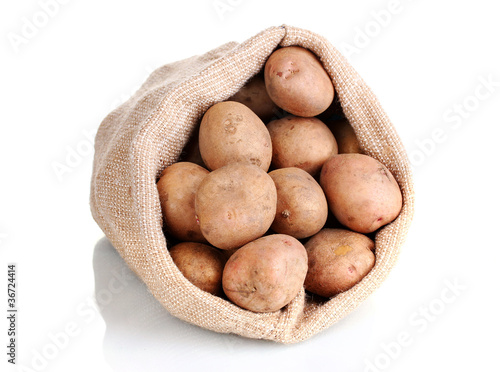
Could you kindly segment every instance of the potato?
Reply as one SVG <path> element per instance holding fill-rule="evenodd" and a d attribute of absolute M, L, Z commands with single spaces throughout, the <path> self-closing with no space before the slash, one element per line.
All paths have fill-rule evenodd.
<path fill-rule="evenodd" d="M 338 154 L 345 153 L 362 153 L 359 143 L 353 128 L 349 123 L 347 119 L 330 122 L 328 126 L 332 132 L 337 142 L 338 150 Z"/>
<path fill-rule="evenodd" d="M 277 200 L 276 187 L 271 177 L 264 171 L 254 164 L 244 163 L 232 163 L 209 173 L 201 183 L 195 197 L 195 209 L 202 233 L 208 241 L 217 248 L 228 249 L 239 247 L 263 235 L 270 227 L 275 217 Z"/>
<path fill-rule="evenodd" d="M 334 97 L 334 87 L 331 79 L 316 56 L 310 51 L 304 48 L 296 46 L 291 46 L 278 49 L 269 56 L 264 68 L 264 75 L 266 88 L 270 97 L 279 107 L 292 114 L 297 116 L 310 117 L 316 116 L 326 110 L 332 102 Z"/>
<path fill-rule="evenodd" d="M 331 297 L 349 289 L 359 282 L 373 267 L 375 262 L 375 256 L 373 252 L 375 246 L 373 241 L 365 235 L 344 229 L 324 229 L 309 239 L 305 245 L 308 256 L 308 272 L 304 283 L 306 290 L 324 297 Z"/>
<path fill-rule="evenodd" d="M 223 294 L 222 287 L 222 274 L 226 260 L 221 251 L 206 244 L 191 242 L 182 242 L 172 247 L 169 251 L 174 262 L 185 277 L 194 285 L 203 290 L 212 294 L 220 296 Z"/>
<path fill-rule="evenodd" d="M 245 105 L 249 108 L 265 123 L 271 120 L 274 116 L 278 109 L 275 103 L 270 98 L 267 92 L 265 85 L 263 74 L 258 74 L 249 80 L 238 92 L 228 99 L 228 101 L 234 101 L 239 102 Z"/>
<path fill-rule="evenodd" d="M 307 118 L 292 116 L 288 116 L 281 119 L 272 121 L 267 125 L 272 141 L 272 165 L 276 168 L 296 167 L 304 170 L 314 176 L 320 171 L 323 164 L 329 157 L 337 153 L 337 145 L 335 137 L 326 125 L 317 118 Z"/>
<path fill-rule="evenodd" d="M 320 177 L 320 183 L 326 195 L 330 209 L 341 224 L 355 231 L 362 233 L 369 233 L 394 220 L 399 214 L 402 207 L 402 196 L 399 186 L 390 171 L 381 163 L 372 157 L 361 154 L 339 154 L 331 157 L 323 166 Z"/>
<path fill-rule="evenodd" d="M 219 102 L 208 109 L 204 115 L 200 124 L 199 135 L 199 148 L 203 161 L 210 170 L 215 170 L 232 162 L 246 162 L 254 164 L 267 171 L 270 165 L 272 156 L 272 147 L 269 133 L 263 122 L 246 106 L 238 102 Z"/>
<path fill-rule="evenodd" d="M 303 245 L 293 237 L 282 234 L 275 234 L 266 236 L 244 245 L 231 256 L 225 266 L 223 273 L 223 289 L 227 297 L 240 307 L 256 312 L 270 312 L 279 310 L 290 302 L 299 292 L 303 285 L 307 270 L 307 254 Z"/>
<path fill-rule="evenodd" d="M 322 189 L 315 179 L 308 173 L 302 169 L 290 167 L 275 170 L 269 173 L 276 186 L 277 192 L 277 203 L 276 216 L 271 227 L 272 230 L 278 233 L 290 235 L 298 239 L 306 238 L 319 232 L 326 222 L 328 215 L 328 206 L 326 198 Z"/>
<path fill-rule="evenodd" d="M 209 173 L 209 171 L 196 164 L 188 162 L 179 162 L 166 167 L 157 183 L 157 185 L 164 221 L 168 232 L 174 237 L 182 241 L 201 242 L 207 242 L 202 233 L 196 219 L 195 210 L 195 194 L 201 182 Z"/>

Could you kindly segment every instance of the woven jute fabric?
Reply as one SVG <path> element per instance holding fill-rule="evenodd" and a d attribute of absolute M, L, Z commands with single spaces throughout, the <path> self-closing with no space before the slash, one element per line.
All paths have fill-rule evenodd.
<path fill-rule="evenodd" d="M 102 121 L 96 136 L 90 202 L 93 217 L 130 268 L 143 280 L 154 297 L 173 315 L 188 322 L 216 332 L 238 334 L 245 337 L 272 340 L 283 343 L 295 343 L 306 339 L 331 326 L 351 312 L 381 284 L 394 265 L 406 236 L 413 215 L 414 195 L 410 166 L 402 142 L 374 94 L 344 57 L 324 38 L 310 31 L 288 26 L 270 27 L 241 44 L 233 42 L 225 44 L 201 56 L 196 56 L 158 68 L 129 100 L 113 111 Z M 369 274 L 357 285 L 325 302 L 314 301 L 302 290 L 284 309 L 269 313 L 254 313 L 197 288 L 184 277 L 173 262 L 167 250 L 168 243 L 162 230 L 162 216 L 156 182 L 163 169 L 176 161 L 205 111 L 214 104 L 227 99 L 240 89 L 250 78 L 261 70 L 270 54 L 278 47 L 297 45 L 309 49 L 318 56 L 332 80 L 345 115 L 353 127 L 364 152 L 380 161 L 390 169 L 400 186 L 403 196 L 403 209 L 395 221 L 379 230 L 376 235 L 376 264 Z"/>

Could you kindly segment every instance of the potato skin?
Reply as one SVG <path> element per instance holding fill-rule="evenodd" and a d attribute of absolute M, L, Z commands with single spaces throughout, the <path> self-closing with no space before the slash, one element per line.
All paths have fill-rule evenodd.
<path fill-rule="evenodd" d="M 292 167 L 279 169 L 269 172 L 270 177 L 272 178 L 276 186 L 277 192 L 277 203 L 276 216 L 270 228 L 278 233 L 290 235 L 298 239 L 306 238 L 319 232 L 326 222 L 328 215 L 328 206 L 326 198 L 322 189 L 315 179 L 308 173 L 301 169 Z"/>
<path fill-rule="evenodd" d="M 206 243 L 207 242 L 201 231 L 196 219 L 195 206 L 195 194 L 202 180 L 208 175 L 209 171 L 196 164 L 188 162 L 178 162 L 167 167 L 163 172 L 157 184 L 164 222 L 169 233 L 176 238 L 182 241 L 186 241 Z"/>
<path fill-rule="evenodd" d="M 192 284 L 205 291 L 218 296 L 223 296 L 222 283 L 222 275 L 226 259 L 221 251 L 206 244 L 191 242 L 183 242 L 177 244 L 170 249 L 169 252 L 174 262 L 182 273 Z"/>
<path fill-rule="evenodd" d="M 332 102 L 334 97 L 334 89 L 332 81 L 319 60 L 312 52 L 304 48 L 296 46 L 291 46 L 278 49 L 271 54 L 266 63 L 264 69 L 264 75 L 267 92 L 271 98 L 279 107 L 292 114 L 297 116 L 310 117 L 316 116 L 326 110 Z"/>
<path fill-rule="evenodd" d="M 329 123 L 328 127 L 329 127 L 333 134 L 337 142 L 338 150 L 338 154 L 345 153 L 362 153 L 359 143 L 353 128 L 349 123 L 350 122 L 346 119 L 342 120 L 339 120 Z"/>
<path fill-rule="evenodd" d="M 337 145 L 335 137 L 326 125 L 317 118 L 307 118 L 292 116 L 288 116 L 284 118 L 272 121 L 267 125 L 272 141 L 272 165 L 276 168 L 296 167 L 304 170 L 314 176 L 320 171 L 323 164 L 329 157 L 337 153 Z"/>
<path fill-rule="evenodd" d="M 330 209 L 341 224 L 355 231 L 362 233 L 370 233 L 391 222 L 398 216 L 402 207 L 402 196 L 400 188 L 390 171 L 381 163 L 372 157 L 361 154 L 339 154 L 331 157 L 323 166 L 320 177 L 320 183 L 326 195 Z"/>
<path fill-rule="evenodd" d="M 373 268 L 375 261 L 375 256 L 373 252 L 375 246 L 373 241 L 365 235 L 344 229 L 324 229 L 309 239 L 305 246 L 308 256 L 308 272 L 305 281 L 305 287 L 308 291 L 328 298 L 351 288 L 356 284 Z"/>
<path fill-rule="evenodd" d="M 293 237 L 282 234 L 275 234 L 262 237 L 243 246 L 231 256 L 225 266 L 223 273 L 223 288 L 227 297 L 240 307 L 256 312 L 270 312 L 279 310 L 290 302 L 299 292 L 303 285 L 307 270 L 307 254 L 303 245 Z"/>
<path fill-rule="evenodd" d="M 257 165 L 265 171 L 269 168 L 272 156 L 272 146 L 269 133 L 262 120 L 246 106 L 238 102 L 225 101 L 217 103 L 208 109 L 201 120 L 199 132 L 199 150 L 204 163 L 210 170 L 215 170 L 221 167 L 234 162 L 246 162 Z"/>
<path fill-rule="evenodd" d="M 278 109 L 276 105 L 269 96 L 266 89 L 263 74 L 258 74 L 249 80 L 238 92 L 228 99 L 228 101 L 235 101 L 244 104 L 249 108 L 265 123 L 271 120 L 275 115 Z"/>
<path fill-rule="evenodd" d="M 204 178 L 199 187 L 195 197 L 195 209 L 202 233 L 211 244 L 220 249 L 231 249 L 239 247 L 265 234 L 273 222 L 276 212 L 277 196 L 275 184 L 270 176 L 260 168 L 250 163 L 231 163 L 212 172 Z"/>

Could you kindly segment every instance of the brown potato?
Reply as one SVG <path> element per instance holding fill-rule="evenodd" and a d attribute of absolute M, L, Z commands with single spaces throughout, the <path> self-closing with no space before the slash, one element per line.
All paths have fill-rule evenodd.
<path fill-rule="evenodd" d="M 308 272 L 305 281 L 305 286 L 306 290 L 324 297 L 331 297 L 349 289 L 359 282 L 373 267 L 375 262 L 375 256 L 373 252 L 375 246 L 373 241 L 365 235 L 344 229 L 324 229 L 309 239 L 305 246 L 308 256 Z"/>
<path fill-rule="evenodd" d="M 169 251 L 174 262 L 185 277 L 194 285 L 203 290 L 212 294 L 220 296 L 223 294 L 222 285 L 222 274 L 226 260 L 221 251 L 205 244 L 192 242 L 182 242 L 172 247 Z"/>
<path fill-rule="evenodd" d="M 270 312 L 279 310 L 290 302 L 299 292 L 303 285 L 307 270 L 307 254 L 303 245 L 293 237 L 281 234 L 266 236 L 251 242 L 242 247 L 231 256 L 225 266 L 223 273 L 223 289 L 229 299 L 241 307 L 256 312 Z"/>
<path fill-rule="evenodd" d="M 323 164 L 330 156 L 337 153 L 337 145 L 335 137 L 326 125 L 317 118 L 307 118 L 292 116 L 288 116 L 281 119 L 272 121 L 267 125 L 272 141 L 272 165 L 276 168 L 296 167 L 304 170 L 314 176 L 320 171 Z"/>
<path fill-rule="evenodd" d="M 221 167 L 234 162 L 247 162 L 258 166 L 266 172 L 269 168 L 272 156 L 272 146 L 269 133 L 262 120 L 246 106 L 238 102 L 227 102 L 218 103 L 209 108 L 202 118 L 199 133 L 199 148 L 203 161 L 210 170 L 215 170 Z"/>
<path fill-rule="evenodd" d="M 402 207 L 402 196 L 399 186 L 390 171 L 381 163 L 372 157 L 361 154 L 339 154 L 331 157 L 323 166 L 320 177 L 320 183 L 326 195 L 330 209 L 341 224 L 355 231 L 362 233 L 369 233 L 394 220 L 399 214 Z"/>
<path fill-rule="evenodd" d="M 242 103 L 252 110 L 265 124 L 274 117 L 278 109 L 275 103 L 271 99 L 268 94 L 265 85 L 263 74 L 258 74 L 249 80 L 238 92 L 228 99 L 228 101 L 234 101 Z"/>
<path fill-rule="evenodd" d="M 294 115 L 305 117 L 312 117 L 321 113 L 327 109 L 333 101 L 334 95 L 334 89 L 332 81 L 315 54 L 304 48 L 296 46 L 291 46 L 278 49 L 271 54 L 266 63 L 264 69 L 265 82 L 267 91 L 272 100 L 281 108 Z"/>
<path fill-rule="evenodd" d="M 353 128 L 349 123 L 347 119 L 330 122 L 328 126 L 332 132 L 337 142 L 339 154 L 344 153 L 362 153 L 359 143 Z"/>
<path fill-rule="evenodd" d="M 276 216 L 270 228 L 278 233 L 290 235 L 298 239 L 309 237 L 319 232 L 326 222 L 328 215 L 328 206 L 326 198 L 322 189 L 315 179 L 308 173 L 300 168 L 284 168 L 275 170 L 269 173 L 276 186 L 277 192 L 277 203 Z"/>
<path fill-rule="evenodd" d="M 255 165 L 248 163 L 232 163 L 210 173 L 201 183 L 195 196 L 195 208 L 202 233 L 211 244 L 222 249 L 230 249 L 239 247 L 263 235 L 270 227 L 275 217 L 277 200 L 276 188 L 272 179 L 265 171 Z"/>
<path fill-rule="evenodd" d="M 174 237 L 182 241 L 201 242 L 207 242 L 201 231 L 196 219 L 195 208 L 195 194 L 201 182 L 209 173 L 207 170 L 196 164 L 188 162 L 178 162 L 167 167 L 163 172 L 157 184 L 163 217 L 168 231 Z"/>

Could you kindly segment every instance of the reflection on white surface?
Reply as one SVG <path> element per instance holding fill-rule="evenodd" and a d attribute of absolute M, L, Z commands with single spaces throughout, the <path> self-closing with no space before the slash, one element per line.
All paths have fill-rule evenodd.
<path fill-rule="evenodd" d="M 110 366 L 117 371 L 165 371 L 174 368 L 184 371 L 204 369 L 221 371 L 232 370 L 279 369 L 300 370 L 313 367 L 324 368 L 325 357 L 329 359 L 329 370 L 340 369 L 344 372 L 362 370 L 363 362 L 372 327 L 372 319 L 369 315 L 370 301 L 365 302 L 358 310 L 332 327 L 308 340 L 296 345 L 284 345 L 269 341 L 249 339 L 230 334 L 220 334 L 189 324 L 170 315 L 150 293 L 144 283 L 133 274 L 108 240 L 104 237 L 95 246 L 93 263 L 95 276 L 95 294 L 103 318 L 106 324 L 106 331 L 103 343 L 104 355 Z"/>

